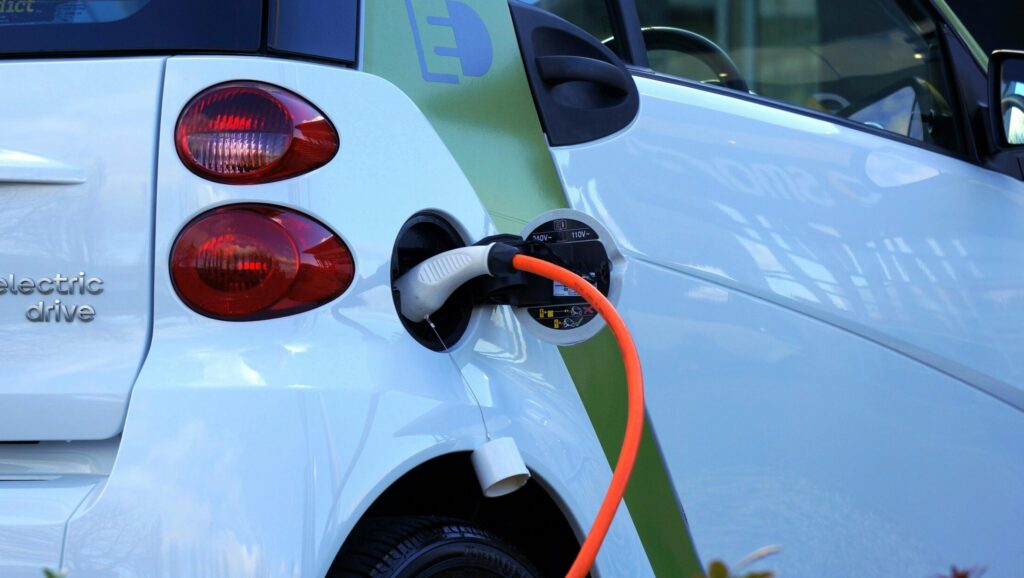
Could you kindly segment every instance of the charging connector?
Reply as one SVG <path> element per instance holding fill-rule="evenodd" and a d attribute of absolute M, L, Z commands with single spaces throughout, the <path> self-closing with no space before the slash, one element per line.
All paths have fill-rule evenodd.
<path fill-rule="evenodd" d="M 453 249 L 429 258 L 415 266 L 394 283 L 394 289 L 398 292 L 401 314 L 411 321 L 420 322 L 439 309 L 456 290 L 469 281 L 478 277 L 490 274 L 489 257 L 495 243 L 484 246 L 472 246 Z"/>
<path fill-rule="evenodd" d="M 492 242 L 482 245 L 453 249 L 429 258 L 414 267 L 393 284 L 398 295 L 401 314 L 412 321 L 422 321 L 442 306 L 458 288 L 483 276 L 493 277 L 497 281 L 491 287 L 477 292 L 478 301 L 518 303 L 524 305 L 529 303 L 532 283 L 537 279 L 546 279 L 548 291 L 554 283 L 558 283 L 593 307 L 607 322 L 620 346 L 626 370 L 628 397 L 626 432 L 610 484 L 594 521 L 577 557 L 567 575 L 571 578 L 582 578 L 589 572 L 624 494 L 637 454 L 642 434 L 644 417 L 643 384 L 638 354 L 624 322 L 605 295 L 591 282 L 563 265 L 524 254 L 529 251 L 544 252 L 543 244 L 515 240 L 511 243 Z M 490 465 L 514 461 L 492 459 L 483 463 Z M 480 477 L 483 488 L 490 487 L 488 475 Z M 504 476 L 514 480 L 517 487 L 526 480 L 513 476 Z M 481 447 L 497 447 L 495 439 Z M 499 485 L 498 491 L 504 491 L 505 485 Z M 485 467 L 477 471 L 491 472 Z M 486 457 L 487 450 L 479 454 Z"/>
<path fill-rule="evenodd" d="M 531 307 L 549 304 L 552 298 L 551 281 L 542 277 L 528 275 L 513 266 L 514 256 L 522 254 L 540 258 L 566 269 L 571 268 L 555 255 L 543 243 L 528 242 L 513 236 L 503 235 L 486 239 L 477 245 L 452 249 L 426 259 L 412 268 L 394 283 L 394 289 L 398 294 L 399 312 L 410 321 L 420 322 L 442 307 L 449 297 L 462 286 L 472 281 L 476 283 L 472 298 L 475 304 L 505 304 L 517 307 Z"/>

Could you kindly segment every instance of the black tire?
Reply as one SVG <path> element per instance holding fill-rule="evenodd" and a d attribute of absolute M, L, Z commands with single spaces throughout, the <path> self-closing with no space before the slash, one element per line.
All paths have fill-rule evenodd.
<path fill-rule="evenodd" d="M 328 578 L 540 578 L 539 574 L 528 561 L 509 544 L 493 534 L 469 522 L 454 519 L 428 516 L 370 518 L 360 522 L 346 541 Z"/>

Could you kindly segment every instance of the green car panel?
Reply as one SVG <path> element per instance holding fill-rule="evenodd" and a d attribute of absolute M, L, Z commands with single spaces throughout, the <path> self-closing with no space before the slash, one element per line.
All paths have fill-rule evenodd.
<path fill-rule="evenodd" d="M 400 0 L 381 0 L 365 3 L 363 69 L 397 85 L 419 106 L 451 152 L 501 231 L 518 234 L 527 222 L 542 212 L 567 205 L 536 111 L 507 4 L 502 1 L 474 2 L 474 9 L 488 30 L 493 51 L 489 70 L 481 76 L 463 75 L 456 58 L 437 58 L 421 46 L 452 46 L 456 42 L 451 27 L 429 25 L 426 14 L 444 16 L 447 10 L 444 0 L 417 1 L 415 12 L 411 4 Z M 625 500 L 656 575 L 668 577 L 693 576 L 703 573 L 654 434 L 647 427 Z M 582 345 L 560 349 L 610 463 L 616 460 L 625 425 L 625 374 L 613 337 L 607 330 Z M 425 66 L 457 82 L 425 81 L 421 66 Z"/>

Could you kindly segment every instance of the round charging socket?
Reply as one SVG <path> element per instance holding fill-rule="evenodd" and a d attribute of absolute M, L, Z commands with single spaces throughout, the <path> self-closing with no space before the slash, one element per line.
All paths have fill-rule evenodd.
<path fill-rule="evenodd" d="M 443 217 L 434 213 L 425 212 L 416 214 L 405 223 L 399 233 L 394 247 L 391 266 L 391 285 L 409 270 L 430 257 L 466 244 L 456 228 Z M 453 294 L 442 307 L 430 316 L 436 328 L 436 333 L 427 322 L 412 322 L 400 313 L 397 294 L 393 295 L 397 312 L 405 328 L 419 343 L 434 351 L 443 351 L 445 347 L 453 348 L 465 332 L 472 314 L 472 303 L 467 287 L 462 287 Z M 438 334 L 444 342 L 439 341 Z"/>
<path fill-rule="evenodd" d="M 529 241 L 546 245 L 549 252 L 560 263 L 590 282 L 613 303 L 617 303 L 626 264 L 609 231 L 598 221 L 586 213 L 570 209 L 556 209 L 538 216 L 524 228 L 522 236 Z M 524 327 L 545 341 L 562 345 L 570 345 L 584 341 L 597 334 L 606 324 L 593 308 L 574 291 L 563 285 L 549 281 L 550 290 L 546 289 L 548 303 L 541 305 L 515 308 L 515 314 Z"/>

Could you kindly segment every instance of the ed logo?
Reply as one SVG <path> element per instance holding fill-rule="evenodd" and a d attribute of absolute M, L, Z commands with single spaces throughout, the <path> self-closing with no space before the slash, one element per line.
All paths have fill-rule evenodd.
<path fill-rule="evenodd" d="M 405 0 L 419 61 L 422 76 L 425 81 L 455 84 L 460 83 L 460 77 L 481 77 L 489 71 L 492 63 L 493 49 L 489 33 L 479 14 L 463 1 L 455 0 L 424 2 L 420 0 Z M 426 25 L 417 18 L 414 2 L 418 5 Z M 442 4 L 447 12 L 447 16 L 440 13 Z M 454 46 L 449 45 L 454 40 Z"/>

